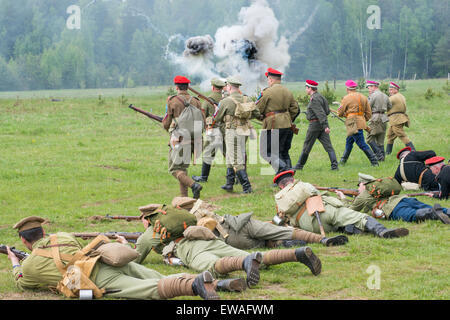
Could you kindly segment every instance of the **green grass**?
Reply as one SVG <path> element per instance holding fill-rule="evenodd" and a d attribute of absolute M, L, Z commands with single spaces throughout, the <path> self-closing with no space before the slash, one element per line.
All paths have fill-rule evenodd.
<path fill-rule="evenodd" d="M 88 218 L 94 215 L 139 215 L 138 207 L 151 203 L 168 203 L 179 193 L 178 184 L 167 171 L 168 135 L 159 125 L 121 104 L 122 94 L 131 103 L 160 115 L 164 114 L 167 88 L 139 89 L 75 90 L 0 93 L 0 143 L 1 147 L 0 168 L 0 242 L 25 250 L 12 225 L 26 216 L 38 215 L 51 220 L 46 232 L 69 231 L 143 231 L 142 224 L 116 221 L 93 221 Z M 261 271 L 261 280 L 257 287 L 240 294 L 220 294 L 225 299 L 449 299 L 450 275 L 449 270 L 450 252 L 447 244 L 450 234 L 448 227 L 438 222 L 415 224 L 388 221 L 383 223 L 389 227 L 408 227 L 411 234 L 406 238 L 390 240 L 379 239 L 368 235 L 351 237 L 347 246 L 328 248 L 316 244 L 310 245 L 323 262 L 323 273 L 315 278 L 304 266 L 292 263 L 272 267 Z M 448 93 L 443 91 L 445 80 L 406 81 L 407 90 L 403 92 L 407 99 L 411 127 L 406 131 L 418 150 L 433 149 L 440 155 L 450 158 L 450 109 Z M 219 188 L 225 181 L 225 169 L 223 165 L 214 166 L 208 183 L 204 185 L 201 198 L 212 201 L 221 208 L 218 213 L 236 214 L 253 211 L 257 219 L 270 220 L 276 211 L 273 196 L 276 190 L 271 188 L 273 175 L 260 175 L 261 167 L 269 167 L 265 162 L 249 165 L 249 174 L 255 194 L 246 196 L 228 195 Z M 354 150 L 346 166 L 335 172 L 331 172 L 328 157 L 319 143 L 313 149 L 305 169 L 296 176 L 304 181 L 325 186 L 355 188 L 358 171 L 379 177 L 393 176 L 398 163 L 393 154 L 378 168 L 371 167 L 369 161 L 358 148 Z M 55 299 L 59 297 L 52 294 L 31 292 L 23 293 L 16 289 L 12 278 L 10 262 L 5 255 L 0 255 L 0 299 Z M 345 128 L 339 120 L 330 117 L 331 135 L 338 157 L 343 154 L 345 143 Z M 294 164 L 299 157 L 308 124 L 303 115 L 299 115 L 300 134 L 294 138 L 291 155 Z M 179 273 L 180 269 L 163 265 L 161 256 L 151 253 L 144 264 L 164 274 Z M 371 290 L 366 286 L 369 275 L 366 271 L 373 264 L 381 269 L 381 290 Z M 297 94 L 305 95 L 303 83 L 288 83 L 289 88 Z M 425 93 L 429 87 L 441 95 L 426 101 Z M 190 167 L 189 174 L 200 174 L 201 165 Z M 340 99 L 344 94 L 343 84 L 339 81 L 337 93 Z M 394 154 L 404 146 L 397 140 L 394 149 Z M 434 204 L 433 199 L 421 198 L 425 203 Z M 450 201 L 441 201 L 442 206 L 450 207 Z M 99 93 L 104 101 L 99 103 Z M 238 272 L 232 275 L 244 275 Z"/>

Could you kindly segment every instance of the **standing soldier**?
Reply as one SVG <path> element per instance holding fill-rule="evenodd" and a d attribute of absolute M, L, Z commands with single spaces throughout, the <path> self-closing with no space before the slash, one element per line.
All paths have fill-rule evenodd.
<path fill-rule="evenodd" d="M 219 109 L 213 120 L 219 125 L 224 122 L 225 130 L 226 158 L 227 169 L 226 184 L 221 188 L 232 193 L 236 175 L 243 188 L 243 193 L 252 193 L 252 188 L 246 170 L 245 165 L 246 143 L 251 131 L 252 127 L 250 123 L 251 118 L 260 119 L 260 114 L 255 104 L 246 100 L 250 99 L 241 94 L 239 89 L 242 84 L 238 79 L 231 77 L 227 79 L 227 89 L 231 95 L 221 101 L 219 105 Z M 241 107 L 247 108 L 250 104 L 253 106 L 242 112 Z"/>
<path fill-rule="evenodd" d="M 306 80 L 306 91 L 310 97 L 310 102 L 307 107 L 306 116 L 310 123 L 308 128 L 302 152 L 297 164 L 294 169 L 298 170 L 302 170 L 307 161 L 310 152 L 313 147 L 316 140 L 318 139 L 328 154 L 331 162 L 331 170 L 338 170 L 338 164 L 335 152 L 330 139 L 330 129 L 328 124 L 327 117 L 330 113 L 328 102 L 321 94 L 317 92 L 318 83 L 312 80 Z"/>
<path fill-rule="evenodd" d="M 367 87 L 369 91 L 369 96 L 368 98 L 372 112 L 372 117 L 369 122 L 370 131 L 367 136 L 367 142 L 377 157 L 378 161 L 385 161 L 385 151 L 384 144 L 387 127 L 387 123 L 389 119 L 385 113 L 392 107 L 391 103 L 388 96 L 379 90 L 379 82 L 373 81 L 367 81 Z"/>
<path fill-rule="evenodd" d="M 390 96 L 390 100 L 392 107 L 388 111 L 389 122 L 390 126 L 387 135 L 387 145 L 386 154 L 388 155 L 392 153 L 394 141 L 398 137 L 407 147 L 411 147 L 412 151 L 415 151 L 415 147 L 404 131 L 404 126 L 409 127 L 410 123 L 409 117 L 406 113 L 406 100 L 404 96 L 400 92 L 399 94 L 400 86 L 391 81 L 389 90 Z"/>
<path fill-rule="evenodd" d="M 203 161 L 202 165 L 201 176 L 192 176 L 192 179 L 196 182 L 207 182 L 210 172 L 211 166 L 216 154 L 217 149 L 221 149 L 223 154 L 225 154 L 225 146 L 224 141 L 225 131 L 223 125 L 219 127 L 213 121 L 213 117 L 216 111 L 216 106 L 205 100 L 202 105 L 202 109 L 205 110 L 206 124 L 207 125 L 205 143 L 203 149 Z M 222 94 L 223 89 L 226 85 L 225 81 L 215 78 L 211 80 L 212 92 L 208 98 L 217 103 L 218 104 L 223 99 Z"/>
<path fill-rule="evenodd" d="M 283 74 L 275 69 L 269 68 L 265 74 L 268 80 L 269 87 L 263 90 L 257 102 L 260 114 L 264 120 L 260 140 L 260 151 L 261 155 L 274 169 L 276 173 L 292 169 L 292 165 L 289 153 L 293 137 L 293 124 L 300 111 L 298 104 L 293 95 L 288 89 L 281 85 L 281 78 Z M 272 149 L 272 145 L 279 147 L 278 152 Z M 276 139 L 276 141 L 271 140 Z"/>
<path fill-rule="evenodd" d="M 371 109 L 367 98 L 360 93 L 356 92 L 358 85 L 354 80 L 348 80 L 345 84 L 347 88 L 347 95 L 344 97 L 338 110 L 338 116 L 347 118 L 345 122 L 347 129 L 347 137 L 345 150 L 340 162 L 342 164 L 346 163 L 350 155 L 354 145 L 355 141 L 358 146 L 365 154 L 373 166 L 378 166 L 379 164 L 375 155 L 365 141 L 363 131 L 368 129 L 366 122 L 372 117 Z"/>
<path fill-rule="evenodd" d="M 181 196 L 188 196 L 188 188 L 192 188 L 193 198 L 199 199 L 202 186 L 190 178 L 187 174 L 187 170 L 190 164 L 191 156 L 195 141 L 184 141 L 189 137 L 181 136 L 177 130 L 180 116 L 183 112 L 185 108 L 191 105 L 201 110 L 201 102 L 195 97 L 191 97 L 187 91 L 189 86 L 190 80 L 182 76 L 175 76 L 174 81 L 178 95 L 171 96 L 167 99 L 166 114 L 163 120 L 163 126 L 170 134 L 169 171 L 179 182 Z M 196 122 L 200 121 L 204 128 L 205 119 L 202 111 L 200 117 L 197 113 Z M 191 125 L 195 128 L 198 124 L 193 122 Z"/>

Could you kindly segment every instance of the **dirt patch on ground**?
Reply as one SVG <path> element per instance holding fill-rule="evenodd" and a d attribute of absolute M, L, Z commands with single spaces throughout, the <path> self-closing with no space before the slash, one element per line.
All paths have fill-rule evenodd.
<path fill-rule="evenodd" d="M 10 293 L 0 294 L 0 300 L 61 300 L 61 296 L 47 292 L 24 292 L 22 293 Z"/>
<path fill-rule="evenodd" d="M 330 249 L 320 253 L 321 256 L 325 256 L 340 257 L 349 256 L 349 254 L 348 252 L 336 249 Z"/>
<path fill-rule="evenodd" d="M 124 169 L 116 166 L 101 165 L 97 165 L 94 167 L 96 167 L 112 170 L 122 170 Z"/>

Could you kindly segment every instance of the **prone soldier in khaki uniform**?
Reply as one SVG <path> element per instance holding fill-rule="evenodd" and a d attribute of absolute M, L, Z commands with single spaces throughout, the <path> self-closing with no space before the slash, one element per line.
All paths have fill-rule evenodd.
<path fill-rule="evenodd" d="M 290 262 L 299 262 L 306 265 L 315 276 L 321 273 L 321 261 L 312 251 L 310 247 L 303 247 L 295 249 L 283 249 L 249 253 L 249 252 L 235 248 L 227 244 L 215 236 L 208 228 L 201 226 L 194 226 L 188 227 L 180 238 L 167 244 L 162 244 L 159 235 L 150 223 L 149 217 L 153 211 L 156 205 L 149 205 L 138 208 L 142 211 L 141 218 L 142 222 L 146 230 L 138 239 L 136 245 L 136 250 L 140 253 L 140 257 L 135 261 L 138 263 L 142 263 L 148 254 L 153 250 L 158 253 L 162 253 L 165 258 L 179 258 L 183 265 L 195 270 L 210 271 L 213 275 L 220 276 L 225 275 L 231 272 L 242 270 L 246 272 L 246 285 L 251 288 L 258 283 L 260 278 L 259 271 L 261 263 L 267 266 Z M 241 291 L 245 289 L 237 284 L 238 290 L 234 289 L 234 279 L 231 284 L 229 282 L 219 289 L 230 291 Z"/>
<path fill-rule="evenodd" d="M 133 262 L 129 262 L 122 266 L 113 266 L 101 261 L 101 256 L 97 255 L 89 256 L 95 242 L 100 243 L 96 238 L 87 246 L 83 247 L 74 236 L 68 233 L 60 232 L 47 237 L 41 225 L 46 219 L 33 216 L 21 220 L 14 226 L 18 231 L 22 242 L 32 253 L 20 264 L 18 258 L 8 249 L 8 257 L 12 263 L 15 282 L 19 289 L 47 289 L 56 287 L 67 296 L 69 292 L 75 297 L 78 290 L 92 290 L 95 297 L 100 298 L 106 294 L 110 297 L 134 299 L 167 299 L 179 296 L 193 296 L 198 295 L 205 299 L 218 299 L 213 283 L 214 279 L 208 271 L 199 275 L 183 274 L 166 276 Z M 121 237 L 120 242 L 126 243 L 125 239 Z M 67 282 L 68 279 L 77 280 Z M 108 241 L 106 237 L 103 241 Z"/>
<path fill-rule="evenodd" d="M 194 199 L 195 198 L 199 198 L 202 186 L 190 178 L 187 174 L 187 169 L 189 168 L 192 152 L 194 153 L 194 157 L 196 157 L 196 141 L 179 141 L 179 138 L 175 132 L 178 119 L 186 107 L 186 103 L 190 104 L 201 110 L 201 102 L 195 97 L 190 96 L 187 91 L 190 81 L 190 80 L 182 76 L 175 76 L 174 81 L 178 94 L 167 99 L 166 114 L 162 122 L 164 129 L 170 133 L 169 171 L 179 182 L 181 196 L 188 196 L 188 188 L 192 189 Z M 204 115 L 202 111 L 203 123 L 204 128 L 205 120 Z"/>
<path fill-rule="evenodd" d="M 247 105 L 250 98 L 243 96 L 240 92 L 239 88 L 242 84 L 240 80 L 233 77 L 227 78 L 227 89 L 231 95 L 222 100 L 219 105 L 219 109 L 213 120 L 219 125 L 224 124 L 225 128 L 226 160 L 227 169 L 226 180 L 226 184 L 221 188 L 232 193 L 236 175 L 243 188 L 243 193 L 252 193 L 251 185 L 246 170 L 246 144 L 248 137 L 252 135 L 253 128 L 249 119 L 260 119 L 260 114 L 256 107 L 245 112 L 246 114 L 244 118 L 239 117 L 236 113 L 238 103 L 242 105 Z M 249 104 L 252 104 L 251 99 Z"/>
<path fill-rule="evenodd" d="M 400 220 L 408 222 L 421 222 L 427 220 L 439 220 L 445 224 L 450 224 L 449 212 L 447 208 L 442 208 L 438 203 L 433 207 L 420 201 L 415 198 L 411 198 L 406 195 L 394 195 L 386 197 L 379 197 L 375 198 L 369 191 L 371 187 L 370 184 L 378 179 L 369 175 L 359 174 L 359 186 L 358 188 L 359 194 L 354 200 L 349 203 L 348 207 L 356 211 L 365 212 L 371 214 L 376 218 L 389 220 Z M 392 188 L 390 183 L 397 183 L 397 189 L 401 191 L 401 185 L 394 179 L 381 179 L 380 184 L 385 184 L 387 188 Z M 337 191 L 340 198 L 346 202 L 347 200 L 343 192 Z"/>
<path fill-rule="evenodd" d="M 298 104 L 293 95 L 288 89 L 281 84 L 281 78 L 283 74 L 275 69 L 269 68 L 265 74 L 268 80 L 269 87 L 263 90 L 260 96 L 256 102 L 263 120 L 263 125 L 260 137 L 260 151 L 261 157 L 271 164 L 272 168 L 278 173 L 292 169 L 292 164 L 289 152 L 293 138 L 293 124 L 300 111 Z"/>
<path fill-rule="evenodd" d="M 372 112 L 372 116 L 368 124 L 370 129 L 367 138 L 367 144 L 370 146 L 377 157 L 378 161 L 385 161 L 385 150 L 384 145 L 387 127 L 387 123 L 389 119 L 386 114 L 387 110 L 391 108 L 391 103 L 388 96 L 379 90 L 379 83 L 375 81 L 367 81 L 367 87 L 369 91 L 369 95 L 368 99 Z"/>
<path fill-rule="evenodd" d="M 378 166 L 379 164 L 375 155 L 365 141 L 363 131 L 364 130 L 368 129 L 366 122 L 371 119 L 372 115 L 371 109 L 367 98 L 360 93 L 356 92 L 358 84 L 352 80 L 348 80 L 345 85 L 347 89 L 347 95 L 342 99 L 341 104 L 338 110 L 338 116 L 346 118 L 347 136 L 345 150 L 340 162 L 342 164 L 346 163 L 350 155 L 355 142 L 358 146 L 365 154 L 373 166 Z"/>
<path fill-rule="evenodd" d="M 389 89 L 391 106 L 388 110 L 389 124 L 390 126 L 387 135 L 387 143 L 386 154 L 388 155 L 392 153 L 394 142 L 397 137 L 408 147 L 415 151 L 415 147 L 404 131 L 404 126 L 409 127 L 410 123 L 409 117 L 406 113 L 407 108 L 406 105 L 406 99 L 399 91 L 401 87 L 391 81 Z"/>
<path fill-rule="evenodd" d="M 206 124 L 206 133 L 205 142 L 203 148 L 203 162 L 200 176 L 192 176 L 192 179 L 196 182 L 207 182 L 212 164 L 216 155 L 217 150 L 221 150 L 225 156 L 226 147 L 224 142 L 225 130 L 223 125 L 219 126 L 212 120 L 216 112 L 216 106 L 205 100 L 202 105 L 202 109 L 205 110 Z M 217 103 L 218 104 L 223 98 L 222 93 L 223 89 L 226 85 L 225 81 L 215 78 L 211 80 L 212 92 L 208 98 Z"/>
<path fill-rule="evenodd" d="M 372 217 L 364 213 L 347 208 L 343 202 L 338 199 L 330 196 L 325 192 L 320 192 L 310 184 L 294 180 L 292 170 L 281 174 L 276 177 L 275 181 L 282 190 L 274 196 L 275 198 L 279 212 L 277 214 L 283 223 L 304 230 L 316 233 L 329 232 L 344 232 L 348 234 L 358 234 L 364 232 L 370 233 L 381 238 L 394 238 L 408 236 L 409 232 L 406 228 L 388 229 Z M 319 214 L 320 219 L 320 223 L 316 216 L 308 214 L 310 211 L 308 199 L 318 196 L 322 197 L 318 201 L 322 201 L 323 212 Z M 295 203 L 295 205 L 286 209 L 284 203 Z M 322 224 L 323 230 L 320 229 Z"/>
<path fill-rule="evenodd" d="M 326 246 L 337 246 L 347 244 L 348 238 L 342 235 L 329 238 L 296 228 L 279 226 L 272 223 L 264 222 L 253 218 L 253 212 L 246 213 L 235 216 L 228 214 L 222 216 L 215 213 L 213 205 L 202 200 L 198 200 L 187 198 L 175 197 L 172 202 L 173 206 L 187 210 L 196 216 L 198 222 L 197 225 L 208 227 L 220 239 L 229 245 L 239 249 L 245 250 L 259 248 L 291 247 L 295 246 L 304 245 L 307 243 L 320 243 Z"/>
<path fill-rule="evenodd" d="M 306 136 L 302 152 L 297 164 L 294 169 L 297 170 L 302 170 L 307 161 L 315 142 L 318 139 L 329 156 L 332 170 L 338 170 L 338 164 L 335 152 L 330 139 L 330 130 L 327 117 L 330 112 L 328 102 L 321 94 L 317 92 L 318 83 L 312 80 L 306 80 L 306 91 L 310 98 L 310 102 L 307 107 L 306 116 L 307 120 L 310 122 Z"/>

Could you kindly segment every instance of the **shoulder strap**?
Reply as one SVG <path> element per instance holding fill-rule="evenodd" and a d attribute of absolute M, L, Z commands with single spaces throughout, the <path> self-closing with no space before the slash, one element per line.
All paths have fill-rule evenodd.
<path fill-rule="evenodd" d="M 405 182 L 409 182 L 408 181 L 405 174 L 404 167 L 404 159 L 406 158 L 402 158 L 400 162 L 400 173 L 402 178 Z"/>
<path fill-rule="evenodd" d="M 424 174 L 428 169 L 427 167 L 426 169 L 422 171 L 419 177 L 418 183 L 419 187 L 422 187 L 422 182 Z"/>

